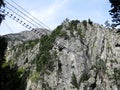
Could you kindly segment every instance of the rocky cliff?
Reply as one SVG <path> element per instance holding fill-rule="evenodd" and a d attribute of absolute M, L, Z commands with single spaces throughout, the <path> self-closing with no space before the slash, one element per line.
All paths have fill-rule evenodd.
<path fill-rule="evenodd" d="M 43 35 L 50 34 L 50 31 L 46 29 L 39 28 L 35 28 L 37 29 L 34 29 L 30 31 L 23 31 L 19 33 L 12 34 L 4 35 L 4 38 L 5 36 L 8 40 L 8 47 L 14 46 L 15 45 L 20 44 L 27 41 L 32 40 L 38 39 Z"/>
<path fill-rule="evenodd" d="M 81 22 L 77 20 L 74 20 L 70 21 L 66 21 L 64 22 L 60 25 L 52 32 L 46 32 L 47 35 L 40 36 L 41 38 L 40 37 L 39 39 L 39 34 L 33 34 L 33 31 L 29 32 L 24 32 L 29 34 L 21 34 L 23 35 L 19 37 L 16 36 L 18 35 L 7 35 L 7 38 L 9 38 L 9 42 L 14 41 L 13 38 L 17 37 L 16 42 L 17 44 L 14 44 L 14 46 L 10 44 L 8 49 L 6 53 L 6 58 L 8 62 L 10 62 L 11 66 L 18 65 L 19 68 L 23 67 L 23 73 L 28 70 L 29 70 L 29 74 L 27 78 L 27 81 L 26 90 L 120 90 L 120 37 L 120 33 L 116 31 L 118 30 L 103 27 L 102 25 L 97 24 L 93 23 L 90 21 L 83 21 Z M 37 37 L 33 39 L 28 37 Z M 23 43 L 18 43 L 20 41 L 24 41 Z M 26 40 L 22 37 L 26 37 L 27 39 Z"/>

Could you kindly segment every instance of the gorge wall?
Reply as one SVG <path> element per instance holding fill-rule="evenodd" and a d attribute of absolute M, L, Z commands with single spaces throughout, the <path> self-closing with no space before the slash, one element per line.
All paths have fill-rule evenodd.
<path fill-rule="evenodd" d="M 118 30 L 107 28 L 101 25 L 93 23 L 90 21 L 83 21 L 81 22 L 77 20 L 73 20 L 71 21 L 66 21 L 59 25 L 55 30 L 51 32 L 47 30 L 43 31 L 37 29 L 36 32 L 41 32 L 41 34 L 37 36 L 33 36 L 31 32 L 33 31 L 31 31 L 27 32 L 28 37 L 25 33 L 22 37 L 26 37 L 23 41 L 23 38 L 20 39 L 19 36 L 20 35 L 16 36 L 18 39 L 14 38 L 15 39 L 12 38 L 16 35 L 6 35 L 6 38 L 7 36 L 9 42 L 8 49 L 6 52 L 6 57 L 7 63 L 8 63 L 12 66 L 16 65 L 20 68 L 22 68 L 23 72 L 21 75 L 22 76 L 25 72 L 29 70 L 29 74 L 27 77 L 27 81 L 26 90 L 120 90 L 120 34 Z M 12 42 L 16 43 L 12 46 L 11 44 Z M 28 38 L 29 37 L 31 38 L 27 39 L 25 39 Z M 32 38 L 35 37 L 34 39 Z"/>

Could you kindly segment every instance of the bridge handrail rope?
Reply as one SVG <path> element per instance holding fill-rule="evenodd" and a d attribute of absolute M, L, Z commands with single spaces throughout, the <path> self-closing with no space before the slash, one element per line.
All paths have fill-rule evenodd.
<path fill-rule="evenodd" d="M 3 22 L 6 26 L 10 32 L 14 33 L 14 32 L 4 20 Z"/>
<path fill-rule="evenodd" d="M 18 17 L 14 15 L 9 12 L 6 12 L 6 16 L 7 15 L 14 20 L 17 22 L 20 20 L 19 24 L 21 24 L 24 26 L 25 24 L 25 22 L 24 22 L 18 18 L 16 18 Z M 30 27 L 27 29 L 29 29 L 33 28 L 29 25 L 27 23 L 25 27 L 27 27 L 25 28 Z M 13 15 L 13 19 L 12 17 Z M 10 15 L 11 16 L 9 16 L 9 15 Z M 22 24 L 22 23 L 23 23 L 24 24 Z"/>
<path fill-rule="evenodd" d="M 7 5 L 8 4 L 19 12 L 34 22 L 41 27 L 43 28 L 45 28 L 33 19 L 31 18 L 23 12 L 18 9 L 14 6 L 8 2 L 6 0 Z M 31 15 L 30 14 L 30 16 L 31 16 Z"/>
<path fill-rule="evenodd" d="M 8 7 L 6 6 L 7 9 L 11 11 L 15 14 L 17 15 L 31 24 L 37 28 L 39 28 L 34 24 L 32 23 L 28 20 L 14 11 Z"/>
<path fill-rule="evenodd" d="M 37 21 L 39 22 L 38 24 L 40 25 L 41 26 L 40 24 L 39 24 L 40 22 L 44 27 L 46 27 L 46 28 L 51 30 L 50 27 L 49 27 L 42 22 L 38 19 L 29 13 L 29 12 L 19 5 L 12 0 L 11 1 L 15 4 L 25 12 Z M 6 1 L 7 0 L 5 0 L 5 1 Z"/>
<path fill-rule="evenodd" d="M 8 11 L 4 9 L 2 9 L 1 11 L 0 9 L 0 13 L 4 13 L 2 14 L 7 15 L 11 18 L 17 22 L 20 21 L 19 24 L 21 24 L 26 27 L 27 29 L 32 30 L 33 28 L 32 29 L 31 25 L 25 23 L 24 20 L 22 20 L 18 18 L 17 19 L 17 15 L 16 17 L 13 13 L 11 13 Z M 22 23 L 23 23 L 24 24 L 22 24 Z"/>

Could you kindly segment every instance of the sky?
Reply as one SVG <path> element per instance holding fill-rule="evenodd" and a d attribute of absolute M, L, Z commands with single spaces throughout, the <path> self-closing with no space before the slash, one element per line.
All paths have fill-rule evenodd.
<path fill-rule="evenodd" d="M 52 30 L 53 30 L 65 20 L 65 18 L 67 18 L 71 20 L 75 20 L 77 19 L 81 21 L 84 20 L 88 20 L 89 18 L 95 23 L 103 24 L 103 26 L 106 20 L 112 21 L 111 20 L 111 16 L 110 16 L 108 11 L 111 9 L 110 6 L 109 0 L 13 0 L 15 2 L 26 10 L 33 16 L 40 20 L 40 21 L 46 25 Z M 27 30 L 27 29 L 18 23 L 7 16 L 6 16 L 5 20 L 2 23 L 0 27 L 0 35 L 3 35 L 13 33 L 17 33 L 22 31 Z M 12 1 L 11 3 L 11 0 L 7 0 L 9 3 L 16 7 Z"/>

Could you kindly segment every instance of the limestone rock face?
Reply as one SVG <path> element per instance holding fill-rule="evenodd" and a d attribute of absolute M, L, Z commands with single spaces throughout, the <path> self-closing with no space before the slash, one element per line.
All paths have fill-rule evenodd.
<path fill-rule="evenodd" d="M 120 33 L 117 33 L 117 30 L 112 29 L 103 27 L 103 26 L 96 24 L 91 24 L 87 22 L 86 24 L 82 22 L 77 24 L 77 27 L 69 28 L 70 24 L 70 22 L 64 22 L 62 26 L 63 26 L 61 30 L 62 32 L 66 32 L 66 35 L 61 37 L 61 36 L 56 37 L 55 41 L 54 41 L 52 49 L 48 52 L 52 53 L 55 52 L 57 57 L 53 60 L 54 62 L 54 69 L 53 71 L 49 71 L 49 76 L 48 74 L 44 74 L 44 82 L 41 78 L 41 72 L 37 72 L 35 63 L 37 54 L 40 52 L 39 47 L 41 44 L 39 40 L 35 40 L 40 37 L 35 34 L 34 33 L 34 37 L 33 41 L 29 42 L 25 41 L 24 45 L 22 44 L 18 44 L 13 47 L 10 47 L 6 54 L 6 57 L 8 61 L 13 60 L 15 64 L 16 64 L 20 67 L 25 67 L 23 68 L 28 69 L 29 66 L 30 72 L 31 70 L 27 83 L 26 90 L 78 90 L 120 90 Z M 25 35 L 24 35 L 27 39 L 31 40 L 30 36 Z M 24 41 L 24 39 L 19 37 L 17 38 Z M 26 32 L 22 32 L 22 36 L 24 33 L 28 33 Z M 9 38 L 13 37 L 11 34 Z"/>
<path fill-rule="evenodd" d="M 8 47 L 12 47 L 11 46 L 19 44 L 29 40 L 34 40 L 39 38 L 43 35 L 50 34 L 50 31 L 46 29 L 39 28 L 35 28 L 37 29 L 34 29 L 30 31 L 23 31 L 19 33 L 12 34 L 4 35 L 4 38 L 5 36 L 8 40 Z"/>

